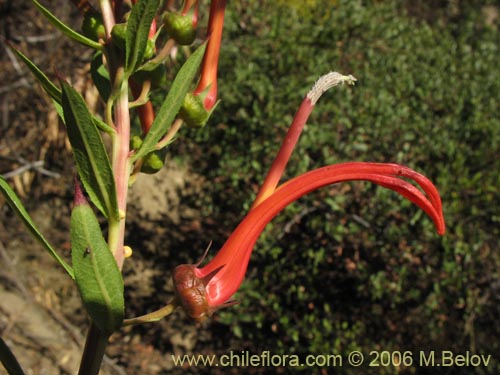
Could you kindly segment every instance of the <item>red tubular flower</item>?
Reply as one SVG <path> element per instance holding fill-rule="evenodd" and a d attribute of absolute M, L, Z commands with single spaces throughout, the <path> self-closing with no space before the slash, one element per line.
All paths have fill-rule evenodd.
<path fill-rule="evenodd" d="M 142 132 L 145 136 L 148 133 L 155 118 L 155 114 L 153 106 L 149 99 L 146 103 L 137 107 L 137 111 L 141 126 Z M 130 79 L 129 82 L 132 93 L 135 99 L 139 98 L 142 92 L 142 88 L 132 79 Z"/>
<path fill-rule="evenodd" d="M 206 124 L 211 113 L 214 109 L 217 102 L 217 74 L 221 42 L 222 38 L 226 0 L 212 0 L 210 8 L 210 12 L 208 26 L 208 42 L 201 66 L 201 72 L 198 84 L 193 93 L 188 93 L 179 112 L 179 117 L 189 126 L 193 128 L 201 128 Z"/>
<path fill-rule="evenodd" d="M 352 85 L 357 81 L 352 75 L 346 76 L 340 74 L 336 72 L 330 72 L 319 79 L 305 97 L 296 113 L 289 129 L 285 137 L 278 153 L 261 187 L 253 204 L 253 208 L 256 206 L 271 194 L 276 188 L 306 122 L 316 103 L 324 92 L 333 87 L 345 83 Z"/>
<path fill-rule="evenodd" d="M 151 40 L 153 40 L 156 34 L 157 30 L 157 24 L 155 19 L 152 20 L 154 21 L 152 21 L 148 35 L 148 39 Z"/>
<path fill-rule="evenodd" d="M 141 126 L 142 132 L 144 135 L 148 133 L 155 118 L 155 114 L 153 104 L 148 100 L 147 102 L 137 107 L 137 111 Z M 150 83 L 147 86 L 145 93 L 142 91 L 146 88 L 139 85 L 132 77 L 129 81 L 130 86 L 133 96 L 136 100 L 143 95 L 147 96 L 147 92 L 149 91 Z M 153 19 L 150 28 L 148 35 L 148 43 L 151 43 L 151 53 L 156 52 L 155 42 L 155 38 L 157 30 L 157 24 L 155 19 Z M 132 3 L 134 4 L 138 1 L 136 0 Z"/>
<path fill-rule="evenodd" d="M 296 116 L 274 163 L 260 191 L 252 208 L 247 215 L 232 233 L 216 256 L 206 266 L 192 265 L 180 265 L 174 270 L 173 279 L 178 299 L 190 317 L 199 321 L 206 319 L 217 309 L 235 303 L 229 301 L 242 283 L 254 245 L 266 225 L 285 207 L 306 194 L 322 187 L 340 182 L 353 181 L 368 181 L 395 191 L 423 209 L 433 221 L 439 234 L 444 235 L 445 227 L 440 196 L 435 186 L 426 177 L 407 167 L 396 164 L 386 163 L 350 162 L 319 168 L 292 179 L 276 187 L 307 118 L 316 102 L 325 90 L 341 82 L 353 82 L 355 78 L 342 76 L 337 73 L 331 73 L 319 80 L 304 100 Z M 413 185 L 406 180 L 413 180 L 421 189 Z"/>
<path fill-rule="evenodd" d="M 212 0 L 210 8 L 210 12 L 208 26 L 208 42 L 206 51 L 202 62 L 201 75 L 200 80 L 194 92 L 195 95 L 205 94 L 204 101 L 204 106 L 206 110 L 211 110 L 217 101 L 217 73 L 222 36 L 223 30 L 224 16 L 226 4 L 226 0 Z M 208 92 L 204 93 L 208 88 Z"/>

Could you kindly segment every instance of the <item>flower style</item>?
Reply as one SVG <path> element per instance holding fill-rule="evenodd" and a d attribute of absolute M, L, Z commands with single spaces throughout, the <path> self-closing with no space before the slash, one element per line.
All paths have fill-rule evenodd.
<path fill-rule="evenodd" d="M 424 210 L 434 222 L 437 232 L 442 235 L 446 232 L 440 196 L 435 186 L 426 177 L 407 167 L 390 163 L 348 162 L 315 169 L 290 180 L 278 186 L 279 181 L 307 119 L 317 101 L 324 91 L 340 83 L 354 84 L 355 78 L 351 76 L 345 76 L 332 72 L 320 78 L 306 96 L 297 112 L 290 128 L 251 209 L 246 216 L 232 233 L 215 257 L 206 266 L 184 264 L 177 267 L 172 275 L 178 301 L 190 317 L 198 321 L 204 320 L 216 310 L 235 303 L 230 299 L 242 283 L 254 245 L 266 225 L 285 207 L 306 194 L 322 187 L 340 182 L 360 180 L 369 181 L 397 192 Z M 420 188 L 416 187 L 406 180 L 413 180 Z"/>

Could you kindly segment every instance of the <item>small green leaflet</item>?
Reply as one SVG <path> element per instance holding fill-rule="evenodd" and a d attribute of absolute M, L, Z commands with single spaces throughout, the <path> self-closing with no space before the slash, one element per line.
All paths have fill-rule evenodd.
<path fill-rule="evenodd" d="M 155 15 L 159 6 L 159 0 L 139 0 L 132 8 L 129 19 L 127 23 L 126 40 L 126 62 L 125 73 L 129 76 L 135 71 L 137 66 L 141 64 L 143 59 L 147 43 L 150 28 Z"/>
<path fill-rule="evenodd" d="M 105 333 L 110 334 L 122 326 L 124 315 L 124 287 L 121 273 L 111 252 L 102 234 L 101 229 L 92 209 L 88 204 L 80 204 L 74 206 L 71 217 L 71 234 L 72 260 L 76 283 L 85 306 L 90 316 L 99 329 Z"/>
<path fill-rule="evenodd" d="M 57 253 L 51 245 L 40 232 L 28 213 L 20 200 L 4 178 L 0 175 L 0 189 L 9 205 L 19 217 L 30 231 L 34 237 L 65 270 L 72 279 L 74 279 L 74 275 L 72 267 L 65 262 Z"/>
<path fill-rule="evenodd" d="M 191 55 L 181 68 L 175 78 L 168 94 L 161 106 L 154 121 L 141 146 L 133 157 L 133 162 L 155 150 L 156 144 L 167 131 L 171 125 L 180 109 L 187 93 L 202 61 L 206 46 L 205 42 Z"/>
<path fill-rule="evenodd" d="M 70 38 L 84 45 L 94 49 L 100 50 L 104 47 L 102 45 L 94 41 L 75 31 L 61 21 L 46 8 L 40 4 L 37 0 L 32 0 L 33 3 L 52 25 L 58 29 L 64 34 Z"/>
<path fill-rule="evenodd" d="M 62 104 L 67 132 L 72 148 L 78 172 L 86 191 L 87 191 L 91 200 L 102 213 L 108 218 L 119 219 L 115 184 L 111 166 L 100 134 L 83 98 L 66 82 L 61 81 L 62 91 Z"/>

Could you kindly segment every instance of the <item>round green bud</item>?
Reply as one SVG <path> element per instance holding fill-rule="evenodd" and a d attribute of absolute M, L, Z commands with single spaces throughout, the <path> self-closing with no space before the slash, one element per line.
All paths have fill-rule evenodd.
<path fill-rule="evenodd" d="M 205 109 L 203 104 L 203 100 L 200 96 L 189 93 L 185 97 L 183 103 L 179 112 L 179 116 L 189 127 L 198 128 L 202 128 L 206 123 L 211 113 Z"/>
<path fill-rule="evenodd" d="M 114 25 L 111 31 L 112 40 L 115 45 L 120 49 L 125 52 L 126 46 L 126 41 L 127 25 L 124 23 L 120 23 Z"/>
<path fill-rule="evenodd" d="M 84 35 L 92 40 L 97 41 L 101 38 L 105 38 L 105 28 L 101 14 L 91 12 L 87 12 L 84 17 L 81 28 Z"/>
<path fill-rule="evenodd" d="M 143 163 L 141 167 L 141 172 L 148 174 L 154 174 L 160 171 L 164 165 L 164 162 L 166 153 L 166 149 L 156 151 L 152 152 L 145 156 Z"/>
<path fill-rule="evenodd" d="M 136 135 L 135 135 L 130 138 L 130 149 L 132 150 L 136 150 L 140 148 L 143 142 L 142 138 L 140 136 Z"/>
<path fill-rule="evenodd" d="M 181 45 L 189 45 L 193 43 L 195 39 L 196 35 L 196 30 L 193 26 L 192 15 L 186 15 L 184 16 L 178 13 L 167 13 L 164 17 L 164 25 L 168 35 Z"/>

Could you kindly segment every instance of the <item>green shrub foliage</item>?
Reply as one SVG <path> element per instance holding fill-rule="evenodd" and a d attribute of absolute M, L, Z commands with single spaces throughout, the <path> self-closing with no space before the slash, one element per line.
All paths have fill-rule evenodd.
<path fill-rule="evenodd" d="M 499 162 L 500 122 L 498 114 L 500 91 L 498 16 L 487 22 L 493 2 L 439 2 L 437 8 L 426 2 L 369 1 L 309 1 L 310 8 L 287 2 L 242 1 L 229 3 L 220 68 L 221 103 L 205 129 L 192 133 L 203 149 L 193 164 L 213 181 L 202 199 L 206 211 L 222 228 L 232 229 L 251 202 L 277 150 L 301 98 L 320 75 L 332 70 L 355 75 L 359 82 L 352 90 L 332 90 L 319 100 L 286 171 L 286 178 L 326 164 L 352 160 L 404 163 L 433 179 L 442 195 L 448 232 L 440 239 L 423 213 L 391 192 L 364 183 L 337 185 L 299 201 L 274 220 L 257 244 L 244 285 L 236 297 L 242 304 L 217 314 L 214 329 L 232 330 L 234 348 L 303 354 L 347 353 L 351 350 L 451 350 L 459 354 L 468 350 L 494 356 L 495 363 L 487 368 L 474 368 L 475 373 L 495 373 L 499 370 L 500 330 L 498 319 L 500 253 L 498 245 L 500 213 Z M 220 231 L 214 235 L 214 247 L 225 240 Z M 357 373 L 345 366 L 336 373 Z M 396 373 L 394 366 L 376 373 Z M 405 373 L 417 373 L 424 369 L 412 368 Z"/>

